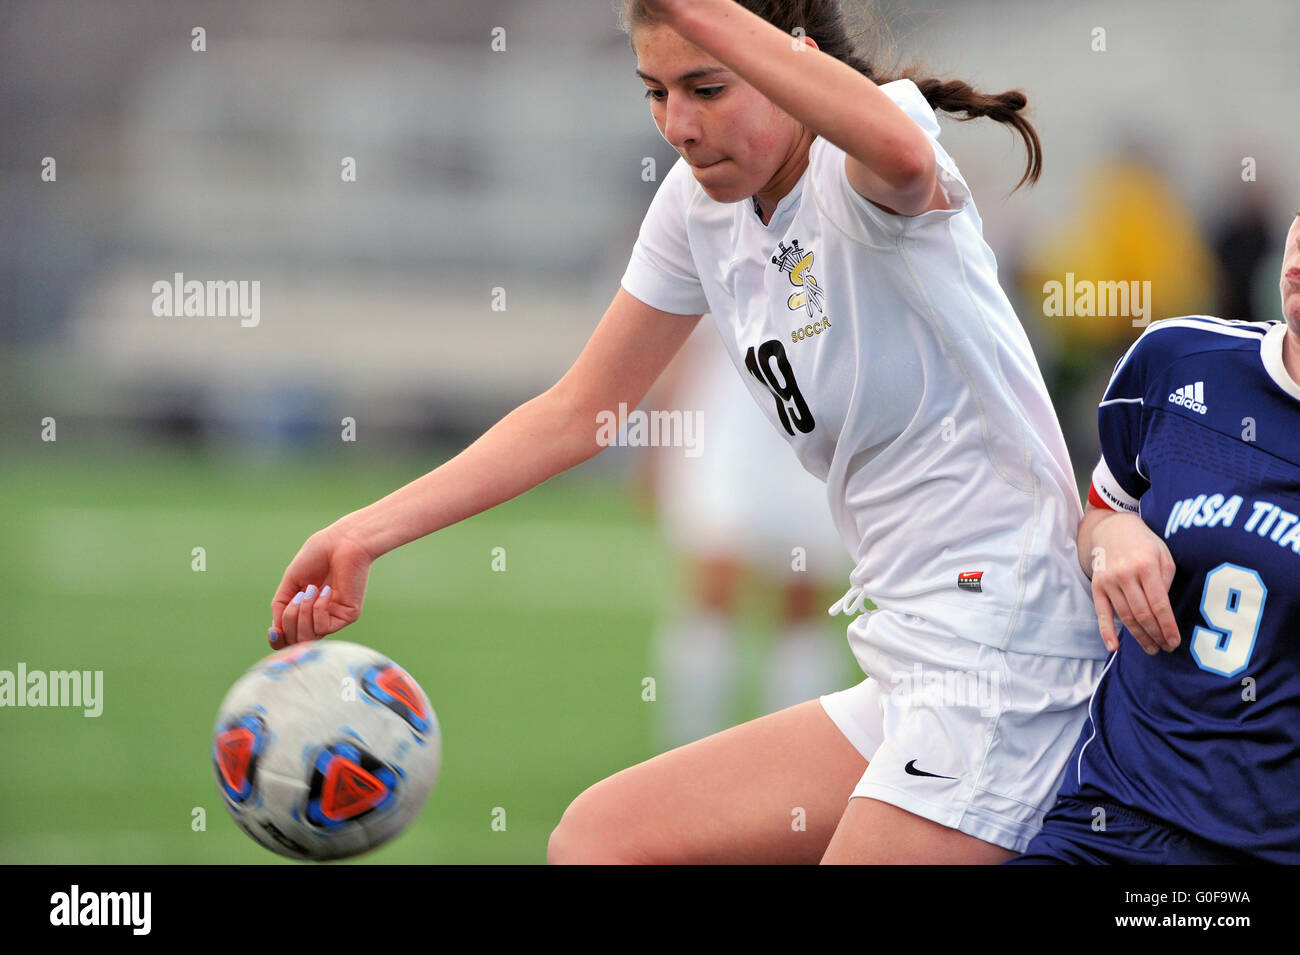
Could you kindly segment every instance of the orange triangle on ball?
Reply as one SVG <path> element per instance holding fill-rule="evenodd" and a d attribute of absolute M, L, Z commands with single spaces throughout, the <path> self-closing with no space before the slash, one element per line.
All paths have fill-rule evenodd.
<path fill-rule="evenodd" d="M 382 781 L 355 763 L 343 757 L 335 756 L 330 762 L 324 782 L 320 799 L 320 811 L 330 819 L 338 820 L 349 819 L 371 809 L 382 801 L 387 794 L 387 788 Z"/>
<path fill-rule="evenodd" d="M 400 700 L 413 712 L 422 717 L 426 716 L 424 705 L 419 691 L 401 670 L 394 668 L 389 668 L 379 674 L 376 682 L 384 690 L 392 696 Z"/>
<path fill-rule="evenodd" d="M 235 726 L 221 732 L 216 738 L 218 765 L 225 781 L 232 789 L 239 791 L 244 786 L 254 747 L 254 733 L 244 726 Z"/>

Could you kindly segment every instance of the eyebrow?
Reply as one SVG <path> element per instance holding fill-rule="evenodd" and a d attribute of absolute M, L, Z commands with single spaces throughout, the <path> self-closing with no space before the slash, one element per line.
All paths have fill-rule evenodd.
<path fill-rule="evenodd" d="M 720 66 L 699 68 L 681 75 L 678 79 L 679 84 L 688 81 L 731 71 L 727 67 Z M 644 80 L 662 85 L 661 81 L 645 73 L 639 69 L 635 70 L 636 75 Z"/>

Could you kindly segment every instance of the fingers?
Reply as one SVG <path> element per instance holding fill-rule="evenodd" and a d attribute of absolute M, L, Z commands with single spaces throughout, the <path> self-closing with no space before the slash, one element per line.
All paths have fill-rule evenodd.
<path fill-rule="evenodd" d="M 1154 607 L 1161 603 L 1168 604 L 1167 595 L 1161 592 L 1154 573 L 1139 573 L 1124 577 L 1122 582 L 1123 598 L 1128 607 L 1128 614 L 1120 610 L 1121 618 L 1143 645 L 1153 647 L 1146 652 L 1154 653 L 1160 650 L 1172 652 L 1179 643 L 1177 628 L 1171 609 L 1167 615 L 1167 623 L 1160 620 Z"/>
<path fill-rule="evenodd" d="M 1117 587 L 1107 591 L 1107 595 L 1115 609 L 1116 613 L 1129 631 L 1146 653 L 1153 655 L 1159 652 L 1159 647 L 1137 620 L 1130 604 L 1127 592 Z"/>
<path fill-rule="evenodd" d="M 273 622 L 268 631 L 268 642 L 273 651 L 301 642 L 319 639 L 333 631 L 330 613 L 331 586 L 327 585 L 318 592 L 314 584 L 309 584 L 305 591 L 298 592 L 290 598 L 277 597 L 272 604 Z"/>
<path fill-rule="evenodd" d="M 1114 621 L 1115 616 L 1114 609 L 1104 591 L 1099 586 L 1094 586 L 1093 590 L 1095 607 L 1098 618 L 1099 629 L 1105 646 L 1111 652 L 1115 652 L 1118 648 L 1118 638 Z"/>
<path fill-rule="evenodd" d="M 314 615 L 316 600 L 319 593 L 318 588 L 313 584 L 309 584 L 301 596 L 302 600 L 298 606 L 296 640 L 300 643 L 319 639 L 315 629 Z"/>
<path fill-rule="evenodd" d="M 1153 617 L 1154 629 L 1148 624 L 1148 632 L 1159 638 L 1164 649 L 1171 652 L 1179 646 L 1181 641 L 1175 616 L 1169 601 L 1167 584 L 1162 590 L 1157 581 L 1148 578 L 1143 581 L 1144 594 Z"/>
<path fill-rule="evenodd" d="M 326 635 L 331 632 L 329 608 L 331 587 L 327 585 L 321 589 L 314 602 L 313 611 L 313 629 L 317 639 Z"/>
<path fill-rule="evenodd" d="M 284 645 L 288 646 L 295 645 L 298 641 L 298 625 L 300 608 L 304 598 L 303 592 L 298 592 L 289 602 L 284 609 L 282 617 L 282 633 Z"/>
<path fill-rule="evenodd" d="M 268 641 L 272 649 L 280 649 L 291 644 L 286 633 L 287 627 L 284 621 L 284 616 L 299 589 L 297 582 L 294 578 L 292 567 L 285 574 L 271 602 L 272 621 L 268 633 Z"/>

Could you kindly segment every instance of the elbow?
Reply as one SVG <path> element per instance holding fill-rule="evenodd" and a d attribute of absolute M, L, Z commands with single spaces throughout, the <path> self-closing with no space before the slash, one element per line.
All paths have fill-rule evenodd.
<path fill-rule="evenodd" d="M 937 165 L 934 153 L 926 139 L 917 146 L 910 146 L 899 151 L 894 162 L 893 184 L 895 191 L 895 203 L 893 207 L 900 215 L 915 216 L 931 208 L 937 183 Z"/>
<path fill-rule="evenodd" d="M 602 414 L 588 401 L 579 396 L 562 380 L 535 399 L 545 403 L 547 420 L 551 422 L 556 431 L 575 459 L 570 466 L 588 460 L 603 451 L 607 443 L 602 443 Z"/>
<path fill-rule="evenodd" d="M 934 153 L 927 137 L 921 134 L 920 138 L 899 149 L 895 156 L 894 163 L 897 177 L 901 188 L 911 187 L 916 188 L 926 180 L 933 182 L 937 166 Z"/>

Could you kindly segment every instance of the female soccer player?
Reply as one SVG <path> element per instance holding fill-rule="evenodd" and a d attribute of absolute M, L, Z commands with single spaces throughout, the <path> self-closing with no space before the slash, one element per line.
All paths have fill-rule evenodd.
<path fill-rule="evenodd" d="M 551 389 L 517 408 L 458 456 L 434 471 L 312 536 L 289 566 L 273 601 L 272 645 L 317 638 L 357 619 L 371 561 L 393 548 L 489 508 L 596 454 L 595 415 L 622 402 L 634 407 L 705 311 L 712 313 L 733 362 L 765 413 L 810 471 L 825 481 L 837 528 L 856 561 L 848 592 L 831 610 L 858 611 L 867 589 L 879 609 L 851 622 L 849 642 L 868 679 L 856 687 L 786 709 L 658 756 L 590 787 L 567 809 L 549 844 L 551 861 L 766 862 L 1000 862 L 1026 846 L 1050 806 L 1105 657 L 1073 539 L 1082 512 L 1063 439 L 1027 339 L 1001 287 L 971 194 L 938 138 L 934 107 L 1007 123 L 1020 132 L 1031 155 L 1022 183 L 1040 171 L 1038 143 L 1019 92 L 983 96 L 962 82 L 884 80 L 853 53 L 836 0 L 737 3 L 732 0 L 628 0 L 623 15 L 655 123 L 682 157 L 656 191 L 614 302 L 573 366 Z"/>
<path fill-rule="evenodd" d="M 1090 573 L 1101 631 L 1113 655 L 1102 677 L 1054 808 L 1019 863 L 1113 863 L 1194 864 L 1258 862 L 1300 863 L 1300 666 L 1295 641 L 1300 613 L 1300 251 L 1299 213 L 1287 233 L 1280 283 L 1284 321 L 1251 323 L 1200 317 L 1169 319 L 1150 326 L 1118 364 L 1098 411 L 1103 455 L 1094 472 L 1087 513 L 1079 528 L 1078 550 Z"/>

